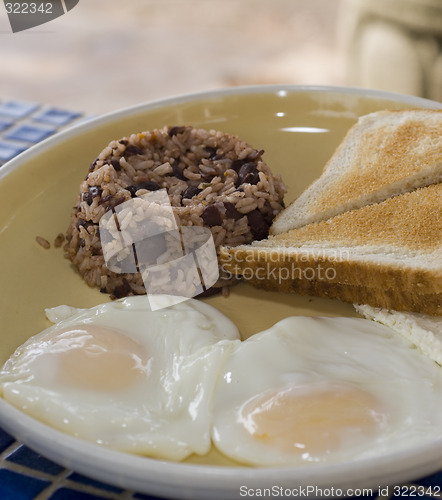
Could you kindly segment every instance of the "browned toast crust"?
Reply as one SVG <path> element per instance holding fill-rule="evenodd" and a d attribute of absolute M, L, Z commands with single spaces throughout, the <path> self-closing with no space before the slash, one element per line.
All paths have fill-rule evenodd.
<path fill-rule="evenodd" d="M 382 247 L 387 251 L 396 247 L 405 250 L 421 252 L 438 250 L 442 242 L 442 182 L 388 199 L 381 203 L 366 206 L 357 210 L 353 210 L 324 221 L 310 225 L 271 237 L 270 241 L 272 246 L 297 246 L 304 244 L 325 242 L 337 245 L 374 245 Z"/>
<path fill-rule="evenodd" d="M 403 292 L 399 290 L 384 289 L 374 289 L 363 286 L 355 286 L 313 281 L 294 280 L 287 283 L 287 292 L 333 299 L 337 299 L 344 302 L 369 305 L 390 310 L 420 313 L 435 316 L 442 316 L 442 294 L 428 294 L 420 295 L 416 293 L 411 294 Z M 251 282 L 254 286 L 272 291 L 280 290 L 279 286 L 273 287 L 271 282 Z"/>
<path fill-rule="evenodd" d="M 220 258 L 223 269 L 229 273 L 243 276 L 244 280 L 259 288 L 289 293 L 299 293 L 339 299 L 347 302 L 364 304 L 404 311 L 410 311 L 442 316 L 442 274 L 436 280 L 433 270 L 405 269 L 400 266 L 383 265 L 360 261 L 343 259 L 335 260 L 323 255 L 314 255 L 310 253 L 296 252 L 282 254 L 276 250 L 243 246 L 229 249 L 221 247 Z"/>

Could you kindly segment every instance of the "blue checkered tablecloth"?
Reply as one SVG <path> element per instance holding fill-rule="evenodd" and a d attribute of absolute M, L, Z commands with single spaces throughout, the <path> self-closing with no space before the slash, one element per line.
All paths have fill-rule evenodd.
<path fill-rule="evenodd" d="M 68 500 L 137 499 L 153 500 L 154 497 L 123 490 L 94 480 L 72 471 L 68 470 L 36 453 L 24 445 L 18 442 L 11 436 L 0 429 L 0 500 L 29 500 L 33 499 Z"/>
<path fill-rule="evenodd" d="M 155 497 L 121 489 L 92 479 L 65 468 L 43 457 L 16 440 L 0 428 L 0 500 L 86 500 L 117 499 L 121 500 L 140 499 L 155 500 Z M 61 130 L 88 118 L 84 114 L 64 109 L 15 100 L 0 100 L 0 167 L 8 161 L 31 146 Z M 396 490 L 389 488 L 389 496 L 381 498 L 392 498 L 397 499 L 414 496 L 424 500 L 436 497 L 423 494 L 427 491 L 431 492 L 434 486 L 442 487 L 442 471 Z M 376 495 L 352 498 L 376 499 L 380 497 Z M 414 489 L 407 486 L 419 486 L 424 488 Z"/>
<path fill-rule="evenodd" d="M 43 106 L 33 103 L 14 100 L 8 100 L 4 101 L 0 101 L 0 165 L 2 165 L 31 146 L 52 135 L 61 129 L 72 125 L 80 120 L 84 119 L 84 115 L 80 113 L 53 107 Z"/>

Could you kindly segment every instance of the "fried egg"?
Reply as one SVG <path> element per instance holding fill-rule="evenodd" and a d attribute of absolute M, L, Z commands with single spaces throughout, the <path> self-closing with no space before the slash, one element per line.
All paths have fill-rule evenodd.
<path fill-rule="evenodd" d="M 118 450 L 166 459 L 181 460 L 192 453 L 205 454 L 210 450 L 211 416 L 214 387 L 223 360 L 239 339 L 238 329 L 231 321 L 211 306 L 193 299 L 162 309 L 150 312 L 146 296 L 136 296 L 82 310 L 63 307 L 48 311 L 48 316 L 60 321 L 23 344 L 6 363 L 0 373 L 0 393 L 5 400 L 37 419 L 71 435 Z"/>
<path fill-rule="evenodd" d="M 224 455 L 241 463 L 258 466 L 284 466 L 336 462 L 368 457 L 399 450 L 441 436 L 442 378 L 440 367 L 411 348 L 407 342 L 386 327 L 364 319 L 352 318 L 323 318 L 291 317 L 281 321 L 268 330 L 254 335 L 234 348 L 225 361 L 215 393 L 212 438 L 215 445 Z"/>

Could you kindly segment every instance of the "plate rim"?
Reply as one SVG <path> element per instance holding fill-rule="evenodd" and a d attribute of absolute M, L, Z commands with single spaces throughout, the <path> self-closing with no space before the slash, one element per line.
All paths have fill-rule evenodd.
<path fill-rule="evenodd" d="M 79 122 L 57 133 L 30 147 L 7 162 L 0 169 L 0 181 L 23 163 L 29 160 L 62 142 L 66 139 L 70 138 L 107 123 L 126 118 L 154 109 L 167 106 L 172 106 L 188 102 L 238 95 L 263 93 L 264 94 L 273 94 L 281 92 L 300 93 L 305 92 L 346 94 L 375 99 L 381 99 L 410 104 L 410 106 L 432 109 L 442 109 L 442 103 L 425 98 L 401 93 L 361 87 L 345 86 L 316 85 L 278 84 L 267 84 L 263 85 L 250 85 L 231 87 L 186 93 L 146 101 L 125 107 L 98 116 L 86 117 Z"/>
<path fill-rule="evenodd" d="M 164 495 L 168 498 L 202 500 L 210 493 L 210 498 L 237 499 L 241 486 L 256 490 L 273 487 L 296 490 L 315 486 L 316 492 L 304 496 L 317 496 L 317 491 L 334 490 L 336 496 L 341 496 L 339 490 L 345 495 L 349 489 L 357 490 L 370 489 L 376 494 L 377 488 L 409 482 L 437 471 L 442 467 L 442 438 L 409 449 L 374 457 L 339 463 L 296 467 L 275 467 L 223 466 L 173 462 L 112 450 L 63 433 L 31 417 L 0 398 L 0 415 L 2 427 L 8 432 L 13 429 L 13 435 L 30 448 L 65 467 L 115 486 L 147 494 Z M 118 474 L 112 467 L 118 464 Z M 71 451 L 70 456 L 62 452 Z M 189 487 L 189 477 L 192 483 Z"/>

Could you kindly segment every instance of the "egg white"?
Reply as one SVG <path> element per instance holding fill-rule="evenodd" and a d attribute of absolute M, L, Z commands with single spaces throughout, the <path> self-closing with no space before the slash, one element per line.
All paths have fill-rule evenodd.
<path fill-rule="evenodd" d="M 60 430 L 80 438 L 115 449 L 167 459 L 180 460 L 192 453 L 205 454 L 210 448 L 211 410 L 215 383 L 223 359 L 239 340 L 238 330 L 230 320 L 209 305 L 192 299 L 161 310 L 150 311 L 146 296 L 138 296 L 100 305 L 91 309 L 58 308 L 48 314 L 54 319 L 65 318 L 24 343 L 6 363 L 0 373 L 0 394 L 9 402 L 34 417 Z"/>
<path fill-rule="evenodd" d="M 212 436 L 215 445 L 225 456 L 242 463 L 260 466 L 282 466 L 345 461 L 378 455 L 406 448 L 442 436 L 442 374 L 440 367 L 411 348 L 408 343 L 387 328 L 364 319 L 352 318 L 321 318 L 294 317 L 284 319 L 268 330 L 255 335 L 235 347 L 226 359 L 216 387 Z M 283 405 L 283 401 L 301 401 L 306 417 L 299 411 Z"/>
<path fill-rule="evenodd" d="M 87 309 L 79 309 L 63 306 L 47 310 L 47 315 L 56 324 L 30 339 L 17 350 L 0 371 L 0 395 L 18 408 L 53 427 L 80 438 L 115 449 L 164 459 L 181 460 L 193 453 L 204 455 L 209 451 L 212 441 L 221 453 L 236 461 L 253 466 L 288 466 L 353 460 L 401 450 L 442 436 L 442 374 L 439 366 L 411 348 L 409 343 L 388 328 L 365 319 L 290 317 L 241 343 L 236 326 L 216 309 L 200 301 L 189 300 L 161 310 L 151 311 L 145 296 L 128 298 Z M 299 442 L 291 443 L 293 429 L 303 428 Z M 311 425 L 311 421 L 320 418 L 325 424 Z M 302 404 L 291 409 L 292 400 Z"/>

